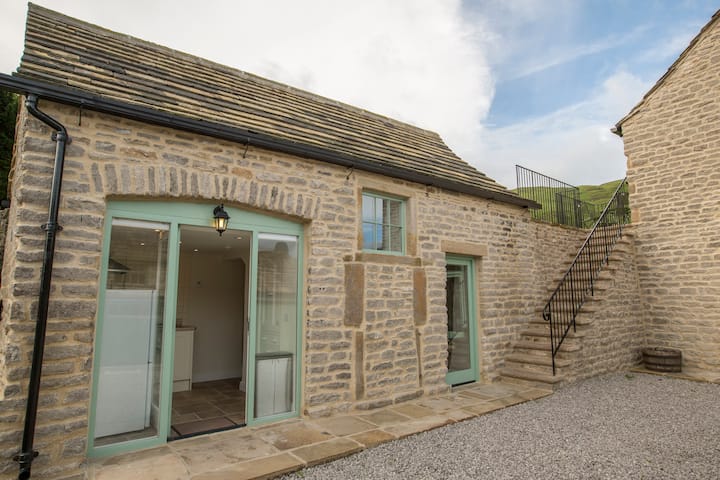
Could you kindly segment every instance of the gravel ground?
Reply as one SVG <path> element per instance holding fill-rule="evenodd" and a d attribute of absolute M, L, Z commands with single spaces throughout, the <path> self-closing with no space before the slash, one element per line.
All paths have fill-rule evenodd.
<path fill-rule="evenodd" d="M 720 479 L 720 385 L 673 379 L 659 376 L 623 372 L 594 378 L 562 388 L 552 396 L 508 408 L 470 420 L 378 446 L 349 457 L 288 475 L 283 479 L 370 479 L 375 480 L 400 479 Z"/>

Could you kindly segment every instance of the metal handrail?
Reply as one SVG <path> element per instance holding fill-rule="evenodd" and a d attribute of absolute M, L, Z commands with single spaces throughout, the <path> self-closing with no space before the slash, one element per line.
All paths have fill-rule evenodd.
<path fill-rule="evenodd" d="M 549 322 L 551 345 L 553 376 L 556 372 L 555 358 L 571 327 L 576 331 L 576 316 L 588 295 L 594 295 L 595 282 L 602 267 L 606 264 L 610 254 L 617 241 L 622 235 L 623 225 L 629 223 L 629 211 L 627 182 L 625 178 L 618 186 L 578 252 L 571 265 L 552 294 L 543 311 L 543 319 Z"/>

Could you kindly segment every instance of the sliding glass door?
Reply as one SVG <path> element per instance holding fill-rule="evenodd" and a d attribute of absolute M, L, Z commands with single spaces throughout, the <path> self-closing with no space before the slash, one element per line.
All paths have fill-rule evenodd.
<path fill-rule="evenodd" d="M 164 444 L 169 438 L 171 413 L 181 241 L 180 228 L 198 227 L 203 231 L 212 225 L 213 205 L 186 203 L 116 201 L 108 205 L 96 336 L 88 446 L 90 457 L 99 457 Z M 302 225 L 262 214 L 225 207 L 231 219 L 229 232 L 242 231 L 235 241 L 243 237 L 249 257 L 247 273 L 248 297 L 248 346 L 242 385 L 246 390 L 246 409 L 243 417 L 249 425 L 298 416 L 301 338 Z M 218 272 L 227 270 L 234 257 L 228 255 L 230 245 L 221 243 L 226 237 L 210 236 L 201 247 L 209 265 L 222 265 Z M 206 284 L 198 280 L 182 291 L 183 296 L 195 294 Z M 244 312 L 232 312 L 235 318 L 244 319 Z M 209 323 L 197 335 L 208 334 Z M 187 305 L 191 299 L 185 297 L 180 305 Z M 228 301 L 223 304 L 224 309 L 234 304 Z M 200 246 L 191 250 L 199 254 Z M 217 311 L 208 305 L 208 312 Z"/>
<path fill-rule="evenodd" d="M 160 385 L 163 344 L 162 332 L 165 324 L 164 303 L 166 283 L 169 224 L 165 223 L 120 219 L 114 219 L 111 228 L 109 253 L 106 270 L 104 304 L 97 345 L 98 365 L 97 393 L 94 428 L 94 444 L 99 446 L 118 442 L 158 436 L 161 432 L 159 410 L 161 391 Z"/>
<path fill-rule="evenodd" d="M 264 233 L 259 233 L 257 241 L 257 274 L 255 328 L 251 328 L 255 338 L 254 346 L 255 358 L 254 367 L 255 387 L 253 419 L 259 419 L 296 412 L 295 401 L 298 342 L 297 330 L 298 326 L 298 236 Z"/>

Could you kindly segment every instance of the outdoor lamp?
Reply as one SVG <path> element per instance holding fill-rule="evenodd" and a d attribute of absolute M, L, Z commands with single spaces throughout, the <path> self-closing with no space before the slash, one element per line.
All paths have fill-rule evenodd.
<path fill-rule="evenodd" d="M 214 227 L 220 236 L 227 230 L 228 224 L 230 217 L 224 209 L 224 205 L 222 204 L 215 207 L 213 211 L 213 223 Z"/>

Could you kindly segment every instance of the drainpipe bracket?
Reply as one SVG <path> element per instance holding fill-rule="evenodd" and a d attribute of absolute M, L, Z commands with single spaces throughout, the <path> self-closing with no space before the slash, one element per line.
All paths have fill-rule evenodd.
<path fill-rule="evenodd" d="M 33 449 L 32 453 L 22 452 L 17 454 L 13 457 L 13 461 L 17 462 L 21 464 L 25 464 L 29 463 L 33 459 L 39 457 L 39 452 Z"/>
<path fill-rule="evenodd" d="M 60 225 L 45 223 L 40 226 L 41 229 L 45 231 L 51 231 L 49 230 L 56 231 L 62 231 L 63 227 Z"/>
<path fill-rule="evenodd" d="M 54 141 L 58 141 L 59 138 L 62 134 L 62 140 L 64 140 L 66 145 L 70 145 L 72 142 L 72 138 L 65 134 L 59 133 L 61 132 L 53 131 L 51 135 L 51 140 Z"/>

